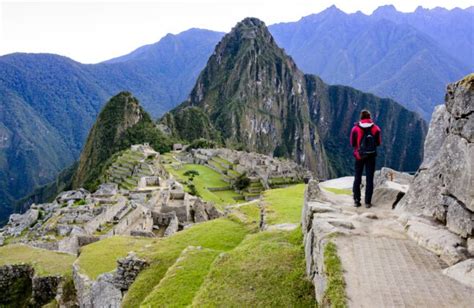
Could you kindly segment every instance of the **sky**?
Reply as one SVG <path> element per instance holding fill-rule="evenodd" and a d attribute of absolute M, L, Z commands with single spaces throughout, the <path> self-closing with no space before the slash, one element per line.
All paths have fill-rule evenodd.
<path fill-rule="evenodd" d="M 157 42 L 168 33 L 177 33 L 194 27 L 227 32 L 239 21 L 246 17 L 258 17 L 268 25 L 280 22 L 296 21 L 305 16 L 322 11 L 333 4 L 348 14 L 359 10 L 366 14 L 372 13 L 379 5 L 393 4 L 399 11 L 412 12 L 419 6 L 433 8 L 438 6 L 450 9 L 456 7 L 465 8 L 471 5 L 472 0 L 376 0 L 201 0 L 149 0 L 127 1 L 105 0 L 100 1 L 78 0 L 47 1 L 43 0 L 0 0 L 0 55 L 16 52 L 43 52 L 63 55 L 83 63 L 95 63 L 126 54 L 143 45 Z"/>

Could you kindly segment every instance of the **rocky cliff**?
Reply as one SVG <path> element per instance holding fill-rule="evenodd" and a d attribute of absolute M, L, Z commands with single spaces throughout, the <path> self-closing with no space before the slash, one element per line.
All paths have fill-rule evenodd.
<path fill-rule="evenodd" d="M 254 18 L 247 18 L 235 26 L 217 46 L 206 67 L 201 73 L 187 101 L 163 117 L 162 123 L 168 126 L 177 137 L 189 141 L 201 136 L 217 139 L 229 147 L 238 147 L 266 154 L 290 158 L 314 171 L 322 178 L 349 173 L 352 168 L 352 154 L 347 140 L 351 128 L 362 108 L 370 108 L 381 126 L 388 140 L 395 141 L 397 146 L 384 146 L 379 159 L 381 164 L 404 170 L 417 168 L 421 160 L 422 147 L 426 126 L 421 118 L 390 100 L 363 93 L 348 87 L 329 86 L 317 77 L 303 74 L 292 60 L 275 42 L 263 22 Z M 193 118 L 193 122 L 183 123 L 186 118 Z"/>
<path fill-rule="evenodd" d="M 473 244 L 474 226 L 474 95 L 474 73 L 457 82 L 447 86 L 445 104 L 437 107 L 433 115 L 428 134 L 426 138 L 424 160 L 407 194 L 400 202 L 398 208 L 433 218 L 445 225 L 450 230 Z"/>

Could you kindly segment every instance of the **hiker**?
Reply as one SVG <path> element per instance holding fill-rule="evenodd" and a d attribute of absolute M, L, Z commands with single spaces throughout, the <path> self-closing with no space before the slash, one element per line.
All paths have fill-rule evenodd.
<path fill-rule="evenodd" d="M 360 189 L 363 170 L 365 166 L 366 178 L 366 183 L 365 204 L 366 208 L 370 208 L 373 191 L 373 181 L 376 163 L 376 158 L 377 154 L 376 149 L 381 143 L 381 131 L 379 127 L 373 123 L 370 112 L 367 110 L 362 110 L 360 117 L 360 121 L 355 123 L 352 129 L 350 139 L 350 143 L 354 150 L 353 152 L 355 159 L 355 177 L 353 185 L 353 195 L 356 208 L 361 206 L 361 189 Z"/>

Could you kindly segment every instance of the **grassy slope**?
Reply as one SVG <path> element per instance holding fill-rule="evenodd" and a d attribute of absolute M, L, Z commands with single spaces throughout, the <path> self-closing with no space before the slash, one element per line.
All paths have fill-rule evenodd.
<path fill-rule="evenodd" d="M 188 250 L 183 252 L 178 260 L 173 266 L 169 268 L 165 276 L 160 282 L 153 292 L 146 298 L 142 305 L 146 307 L 158 307 L 156 306 L 168 307 L 187 306 L 191 304 L 194 296 L 199 289 L 209 271 L 211 265 L 220 252 L 216 250 L 208 249 L 203 249 L 199 250 L 195 249 Z"/>
<path fill-rule="evenodd" d="M 126 256 L 128 252 L 133 251 L 138 253 L 146 248 L 145 246 L 153 244 L 157 242 L 156 239 L 132 237 L 128 236 L 114 236 L 85 246 L 81 248 L 81 253 L 78 260 L 80 266 L 83 273 L 87 274 L 92 279 L 96 279 L 100 274 L 114 270 L 117 265 L 116 260 Z"/>
<path fill-rule="evenodd" d="M 304 252 L 301 246 L 302 240 L 301 229 L 290 232 L 279 231 L 275 232 L 268 231 L 250 235 L 235 249 L 217 259 L 199 292 L 193 302 L 193 306 L 218 306 L 224 303 L 231 307 L 308 307 L 315 306 L 313 295 L 313 288 L 310 282 L 304 278 Z"/>
<path fill-rule="evenodd" d="M 173 265 L 183 250 L 189 246 L 197 246 L 218 251 L 227 251 L 236 247 L 244 238 L 249 233 L 249 228 L 241 223 L 223 218 L 195 225 L 172 236 L 160 240 L 145 252 L 139 254 L 151 261 L 151 265 L 140 274 L 135 281 L 126 295 L 123 303 L 124 307 L 135 307 L 142 303 L 158 284 L 165 275 L 169 267 Z M 155 296 L 152 294 L 149 301 Z"/>
<path fill-rule="evenodd" d="M 267 224 L 293 223 L 299 223 L 301 218 L 301 210 L 303 202 L 303 199 L 305 184 L 299 184 L 292 186 L 278 189 L 268 190 L 264 192 L 264 199 L 267 215 Z"/>
<path fill-rule="evenodd" d="M 0 265 L 26 263 L 31 264 L 35 269 L 36 274 L 40 276 L 57 275 L 67 275 L 71 274 L 72 264 L 76 258 L 69 254 L 31 247 L 26 245 L 18 244 L 13 245 L 8 245 L 0 248 Z"/>
<path fill-rule="evenodd" d="M 216 188 L 229 186 L 229 183 L 222 180 L 221 174 L 206 166 L 195 164 L 184 164 L 180 170 L 176 170 L 169 165 L 165 165 L 168 172 L 169 172 L 182 181 L 187 181 L 188 177 L 184 176 L 185 171 L 194 170 L 199 171 L 199 176 L 195 176 L 193 182 L 198 192 L 203 199 L 214 203 L 222 208 L 225 205 L 234 204 L 238 202 L 232 198 L 240 196 L 232 190 L 217 192 L 212 192 L 207 189 L 207 187 Z"/>

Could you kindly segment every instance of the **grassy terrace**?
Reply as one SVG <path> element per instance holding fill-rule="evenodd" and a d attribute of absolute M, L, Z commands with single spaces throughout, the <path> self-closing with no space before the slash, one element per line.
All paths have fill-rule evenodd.
<path fill-rule="evenodd" d="M 76 258 L 69 254 L 31 247 L 26 245 L 18 244 L 14 244 L 0 247 L 0 265 L 25 263 L 30 264 L 34 267 L 36 274 L 40 276 L 57 275 L 70 275 L 72 270 L 72 264 Z"/>
<path fill-rule="evenodd" d="M 211 192 L 208 188 L 217 188 L 230 186 L 229 184 L 222 179 L 222 175 L 214 170 L 206 166 L 197 164 L 184 164 L 178 171 L 169 164 L 165 164 L 165 169 L 181 181 L 184 182 L 188 181 L 188 177 L 183 174 L 187 171 L 192 170 L 199 172 L 199 175 L 194 177 L 193 183 L 196 187 L 196 189 L 199 194 L 204 200 L 212 202 L 221 208 L 226 205 L 238 203 L 234 198 L 241 196 L 232 190 L 218 191 Z"/>
<path fill-rule="evenodd" d="M 161 239 L 155 244 L 151 246 L 145 251 L 141 252 L 140 255 L 151 261 L 151 265 L 140 274 L 137 279 L 131 287 L 124 300 L 124 307 L 135 307 L 144 302 L 150 307 L 154 307 L 162 305 L 159 301 L 162 297 L 163 292 L 159 283 L 166 274 L 168 270 L 176 261 L 184 249 L 190 246 L 200 246 L 204 248 L 220 252 L 228 251 L 236 247 L 252 229 L 240 223 L 227 219 L 218 219 L 209 222 L 198 224 L 190 228 L 180 232 L 168 238 Z M 179 294 L 185 298 L 194 297 L 194 294 L 196 281 L 187 281 L 185 286 L 178 286 L 183 281 L 180 279 L 167 281 L 165 285 L 167 289 L 179 288 L 187 290 L 188 294 Z M 189 274 L 197 277 L 202 277 L 202 273 L 209 261 L 208 256 L 199 256 L 186 262 L 186 266 L 199 268 L 195 273 Z"/>
<path fill-rule="evenodd" d="M 126 256 L 131 251 L 138 253 L 146 249 L 146 246 L 156 243 L 156 239 L 125 236 L 113 236 L 85 246 L 81 248 L 81 253 L 78 259 L 82 272 L 92 279 L 96 279 L 100 274 L 114 270 L 117 265 L 116 260 Z"/>
<path fill-rule="evenodd" d="M 310 282 L 304 279 L 304 254 L 301 246 L 302 240 L 301 229 L 290 232 L 274 232 L 268 231 L 250 235 L 236 248 L 218 258 L 213 265 L 210 272 L 198 293 L 194 299 L 193 306 L 202 307 L 217 307 L 225 303 L 232 307 L 315 307 L 315 302 L 313 296 L 313 287 Z"/>
<path fill-rule="evenodd" d="M 267 224 L 296 223 L 300 222 L 301 216 L 301 209 L 303 202 L 303 198 L 305 186 L 304 184 L 297 184 L 289 187 L 269 190 L 265 191 L 263 195 L 267 214 Z"/>

